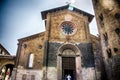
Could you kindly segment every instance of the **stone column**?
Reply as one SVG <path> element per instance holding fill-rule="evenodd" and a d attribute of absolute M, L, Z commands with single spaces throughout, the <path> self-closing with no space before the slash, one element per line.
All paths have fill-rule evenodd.
<path fill-rule="evenodd" d="M 82 80 L 82 73 L 81 62 L 81 58 L 82 57 L 78 56 L 76 58 L 76 80 Z"/>

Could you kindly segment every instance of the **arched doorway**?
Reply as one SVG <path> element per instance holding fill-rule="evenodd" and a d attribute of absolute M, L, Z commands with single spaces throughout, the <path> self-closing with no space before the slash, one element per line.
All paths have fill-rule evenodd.
<path fill-rule="evenodd" d="M 0 80 L 8 80 L 12 74 L 12 72 L 14 65 L 12 64 L 5 64 L 7 65 L 3 65 L 0 72 Z"/>
<path fill-rule="evenodd" d="M 78 47 L 73 44 L 65 44 L 61 46 L 58 51 L 58 59 L 57 57 L 58 61 L 57 59 L 58 74 L 58 80 L 66 80 L 66 76 L 69 75 L 71 76 L 71 80 L 82 80 L 82 78 L 81 73 L 82 75 L 81 70 L 82 72 L 81 63 L 81 57 L 80 50 L 77 48 Z"/>

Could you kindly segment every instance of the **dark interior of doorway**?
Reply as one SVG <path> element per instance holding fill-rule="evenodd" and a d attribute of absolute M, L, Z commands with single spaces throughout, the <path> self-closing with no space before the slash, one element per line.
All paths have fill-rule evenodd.
<path fill-rule="evenodd" d="M 71 80 L 74 80 L 74 70 L 66 69 L 64 69 L 64 75 L 66 80 L 68 79 L 66 79 L 67 75 L 70 75 L 71 76 Z"/>
<path fill-rule="evenodd" d="M 68 74 L 71 76 L 71 80 L 76 80 L 76 70 L 75 61 L 75 57 L 62 57 L 62 80 L 68 80 L 66 78 Z"/>

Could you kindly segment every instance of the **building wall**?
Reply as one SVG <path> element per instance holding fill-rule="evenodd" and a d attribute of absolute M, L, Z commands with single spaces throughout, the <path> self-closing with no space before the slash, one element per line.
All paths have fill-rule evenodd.
<path fill-rule="evenodd" d="M 35 77 L 33 80 L 39 80 L 37 79 L 41 80 L 43 75 L 42 76 L 43 72 L 42 70 L 43 66 L 43 62 L 44 50 L 44 32 L 36 35 L 21 39 L 19 41 L 18 50 L 19 48 L 17 55 L 18 53 L 17 57 L 18 55 L 18 59 L 16 63 L 17 65 L 17 70 L 16 79 L 19 80 L 25 80 L 21 78 L 25 77 L 23 76 L 26 76 L 26 79 L 30 79 L 29 78 L 28 76 L 32 76 L 31 75 Z M 31 54 L 34 54 L 33 65 L 33 67 L 29 67 L 28 64 L 29 66 L 29 57 L 30 59 L 29 55 Z"/>
<path fill-rule="evenodd" d="M 11 56 L 9 52 L 0 44 L 0 80 L 9 79 L 11 77 L 13 68 L 14 66 L 15 56 Z M 8 73 L 8 74 L 7 75 L 7 73 Z"/>
<path fill-rule="evenodd" d="M 94 9 L 97 22 L 99 34 L 100 34 L 101 42 L 103 57 L 106 69 L 107 75 L 109 80 L 116 80 L 120 79 L 119 74 L 120 74 L 119 70 L 120 68 L 120 64 L 118 63 L 120 54 L 120 4 L 119 6 L 120 2 L 119 0 L 91 0 L 93 1 L 93 5 Z"/>

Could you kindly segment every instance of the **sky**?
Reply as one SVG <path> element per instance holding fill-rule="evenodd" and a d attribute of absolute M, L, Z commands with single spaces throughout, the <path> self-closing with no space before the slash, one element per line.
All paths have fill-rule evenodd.
<path fill-rule="evenodd" d="M 41 18 L 41 11 L 43 11 L 54 8 L 66 5 L 66 2 L 70 2 L 70 0 L 0 0 L 0 42 L 7 50 L 10 54 L 15 55 L 16 55 L 17 49 L 18 39 L 29 36 L 35 34 L 45 31 L 45 24 L 43 20 Z M 79 9 L 89 13 L 93 15 L 94 15 L 94 12 L 91 0 L 76 0 L 76 2 L 72 5 L 75 7 Z M 96 35 L 98 34 L 97 26 L 96 24 L 95 17 L 90 24 L 90 33 Z"/>

